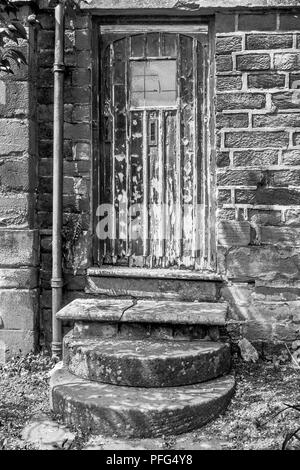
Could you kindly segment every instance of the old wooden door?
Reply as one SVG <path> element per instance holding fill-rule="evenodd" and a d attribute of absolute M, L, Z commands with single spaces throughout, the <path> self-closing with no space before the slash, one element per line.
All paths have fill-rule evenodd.
<path fill-rule="evenodd" d="M 99 194 L 97 214 L 98 263 L 103 264 L 151 267 L 183 267 L 200 269 L 207 266 L 208 248 L 207 240 L 209 212 L 206 182 L 207 150 L 206 134 L 207 110 L 206 88 L 208 59 L 206 34 L 152 31 L 139 34 L 106 34 L 101 37 L 101 68 L 100 79 L 101 99 L 100 106 L 101 114 L 99 178 Z"/>

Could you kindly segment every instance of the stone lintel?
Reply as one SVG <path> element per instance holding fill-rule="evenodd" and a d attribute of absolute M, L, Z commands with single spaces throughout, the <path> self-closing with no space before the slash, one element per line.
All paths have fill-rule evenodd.
<path fill-rule="evenodd" d="M 131 0 L 130 2 L 127 0 L 85 0 L 80 3 L 81 9 L 86 10 L 144 10 L 169 10 L 185 12 L 201 12 L 206 11 L 208 12 L 232 9 L 256 9 L 261 8 L 265 9 L 272 8 L 291 8 L 300 7 L 300 2 L 297 0 L 213 0 L 215 1 L 207 0 Z"/>

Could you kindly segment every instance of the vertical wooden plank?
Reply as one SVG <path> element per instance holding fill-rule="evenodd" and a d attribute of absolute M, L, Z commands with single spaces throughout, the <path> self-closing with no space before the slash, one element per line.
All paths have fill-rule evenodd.
<path fill-rule="evenodd" d="M 210 21 L 209 30 L 209 39 L 204 48 L 206 52 L 206 61 L 205 76 L 208 83 L 208 94 L 206 98 L 208 101 L 208 129 L 209 151 L 209 169 L 210 181 L 208 189 L 209 199 L 209 257 L 209 270 L 216 270 L 217 266 L 216 225 L 216 157 L 215 134 L 215 29 L 215 25 L 213 21 Z"/>
<path fill-rule="evenodd" d="M 181 145 L 181 108 L 182 104 L 181 91 L 181 65 L 180 42 L 180 36 L 178 33 L 176 36 L 176 50 L 178 51 L 177 60 L 177 113 L 176 117 L 177 123 L 177 134 L 176 145 L 177 149 L 176 166 L 178 170 L 178 182 L 177 199 L 178 203 L 176 207 L 177 221 L 176 226 L 176 230 L 175 234 L 177 243 L 177 263 L 180 267 L 183 248 L 183 229 L 182 222 L 183 218 L 182 197 L 182 181 L 181 162 L 182 158 Z"/>
<path fill-rule="evenodd" d="M 177 110 L 173 111 L 166 111 L 164 120 L 165 130 L 165 146 L 164 150 L 165 154 L 165 181 L 166 203 L 165 207 L 166 211 L 165 215 L 166 227 L 166 236 L 165 249 L 166 265 L 171 266 L 175 266 L 179 251 L 178 240 L 176 240 L 176 229 L 178 222 L 177 212 L 180 201 L 179 196 L 180 166 L 177 165 L 177 134 L 176 130 L 177 124 Z"/>
<path fill-rule="evenodd" d="M 208 178 L 207 153 L 207 102 L 206 98 L 207 92 L 207 78 L 205 74 L 207 67 L 205 53 L 202 43 L 197 46 L 199 51 L 198 56 L 198 93 L 201 98 L 198 102 L 199 110 L 199 115 L 202 116 L 202 120 L 198 124 L 198 129 L 201 146 L 201 155 L 199 168 L 201 176 L 201 186 L 200 193 L 201 205 L 200 222 L 199 220 L 201 241 L 200 251 L 196 266 L 200 269 L 206 269 L 207 265 L 207 248 L 208 240 L 207 233 L 208 235 L 207 224 L 209 223 L 208 216 L 208 194 L 207 190 Z"/>
<path fill-rule="evenodd" d="M 112 194 L 112 178 L 113 174 L 112 163 L 112 136 L 113 132 L 112 107 L 112 93 L 111 74 L 113 50 L 111 45 L 107 45 L 102 53 L 101 108 L 102 117 L 101 121 L 100 140 L 101 145 L 100 148 L 99 177 L 100 184 L 99 193 L 98 207 L 108 206 L 113 203 Z M 111 238 L 99 239 L 99 247 L 100 263 L 111 263 L 111 251 L 112 249 Z M 108 234 L 111 227 L 111 212 L 101 210 L 101 215 L 98 220 L 101 225 L 100 233 L 105 229 Z M 103 232 L 99 235 L 103 238 Z"/>
<path fill-rule="evenodd" d="M 143 265 L 143 256 L 144 252 L 143 239 L 143 215 L 144 193 L 144 187 L 143 172 L 144 168 L 143 155 L 143 111 L 132 111 L 130 118 L 131 131 L 130 158 L 130 170 L 129 201 L 130 205 L 129 224 L 130 255 L 131 259 L 131 264 L 141 266 Z"/>
<path fill-rule="evenodd" d="M 160 163 L 160 139 L 157 144 L 158 145 L 149 146 L 147 141 L 149 164 L 149 228 L 150 250 L 150 267 L 155 266 L 159 266 L 159 259 L 161 255 L 160 247 L 161 227 L 161 207 L 162 187 Z M 147 113 L 147 130 L 149 123 L 149 118 L 159 120 L 159 111 L 151 111 Z"/>
<path fill-rule="evenodd" d="M 165 244 L 166 238 L 165 221 L 165 175 L 164 171 L 165 161 L 165 153 L 164 151 L 165 147 L 164 143 L 165 139 L 164 112 L 161 108 L 159 111 L 158 130 L 158 160 L 159 192 L 158 207 L 158 211 L 160 215 L 159 235 L 158 246 L 158 254 L 157 252 L 159 267 L 165 267 L 166 261 L 164 254 L 165 254 Z"/>
<path fill-rule="evenodd" d="M 193 94 L 194 88 L 193 65 L 193 38 L 180 34 L 181 73 L 181 136 L 182 170 L 182 187 L 183 219 L 183 252 L 182 261 L 185 267 L 193 266 L 194 262 L 193 257 L 193 229 L 194 221 L 193 200 L 194 186 L 193 181 L 194 175 L 193 170 L 194 166 L 195 150 L 194 146 L 195 138 L 194 105 L 194 98 Z"/>
<path fill-rule="evenodd" d="M 127 38 L 114 42 L 114 61 L 113 66 L 115 70 L 117 67 L 120 73 L 112 75 L 118 77 L 117 82 L 113 84 L 114 120 L 114 138 L 113 161 L 113 178 L 115 217 L 114 248 L 113 259 L 113 263 L 126 263 L 127 247 L 127 210 L 128 206 L 127 189 L 127 160 L 128 156 L 127 145 L 127 93 L 126 80 Z M 119 64 L 119 62 L 124 63 L 126 64 Z"/>
<path fill-rule="evenodd" d="M 194 97 L 194 151 L 193 172 L 194 176 L 193 181 L 193 231 L 192 254 L 195 264 L 199 258 L 200 250 L 200 239 L 201 201 L 200 193 L 201 187 L 201 150 L 200 152 L 201 138 L 199 128 L 199 101 L 201 100 L 201 96 L 199 88 L 199 72 L 202 73 L 198 69 L 199 51 L 199 42 L 194 37 L 193 42 L 193 85 L 194 89 L 193 93 Z"/>
<path fill-rule="evenodd" d="M 90 231 L 92 235 L 92 260 L 93 265 L 98 264 L 102 261 L 102 257 L 100 255 L 100 246 L 97 234 L 97 223 L 98 225 L 97 208 L 99 207 L 100 189 L 100 177 L 99 150 L 100 152 L 99 139 L 101 143 L 100 131 L 100 127 L 102 127 L 102 119 L 101 112 L 102 106 L 101 97 L 99 92 L 100 88 L 100 67 L 102 67 L 101 54 L 102 51 L 101 42 L 99 35 L 99 26 L 93 22 L 92 25 L 92 68 L 91 72 L 92 76 L 92 100 L 91 104 L 92 126 L 91 153 L 92 157 L 91 166 L 91 171 L 92 179 L 90 199 L 91 202 L 90 207 Z"/>
<path fill-rule="evenodd" d="M 144 191 L 143 198 L 144 202 L 143 207 L 143 257 L 144 261 L 143 264 L 147 266 L 150 264 L 149 255 L 149 247 L 150 243 L 149 226 L 150 221 L 149 206 L 149 161 L 148 157 L 147 134 L 147 126 L 148 122 L 147 117 L 147 112 L 145 109 L 143 112 L 143 171 Z"/>

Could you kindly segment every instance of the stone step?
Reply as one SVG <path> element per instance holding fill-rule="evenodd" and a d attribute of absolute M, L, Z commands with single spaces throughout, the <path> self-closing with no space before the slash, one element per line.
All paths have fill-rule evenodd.
<path fill-rule="evenodd" d="M 85 432 L 125 438 L 142 438 L 180 434 L 200 427 L 217 416 L 224 411 L 234 391 L 235 381 L 232 376 L 226 376 L 207 382 L 199 384 L 179 387 L 159 388 L 139 388 L 102 384 L 85 380 L 72 374 L 65 368 L 55 368 L 50 380 L 51 394 L 51 405 L 54 412 L 61 417 L 65 424 L 81 428 Z"/>
<path fill-rule="evenodd" d="M 222 337 L 227 339 L 227 333 L 224 327 L 204 325 L 194 325 L 147 323 L 143 323 L 93 322 L 75 321 L 73 331 L 74 337 L 83 339 L 88 338 L 113 338 L 134 339 L 139 340 L 143 339 L 166 340 L 177 341 L 208 340 L 217 341 Z"/>
<path fill-rule="evenodd" d="M 103 383 L 139 387 L 168 387 L 195 384 L 215 378 L 228 372 L 230 368 L 230 349 L 227 344 L 208 341 L 168 341 L 109 339 L 78 339 L 74 338 L 71 331 L 64 339 L 64 363 L 69 371 L 83 378 Z"/>
<path fill-rule="evenodd" d="M 84 321 L 93 322 L 146 323 L 178 324 L 193 325 L 225 325 L 228 310 L 227 303 L 205 302 L 154 301 L 145 300 L 111 299 L 105 299 L 91 298 L 89 299 L 76 299 L 60 310 L 57 314 L 57 318 L 64 320 Z"/>
<path fill-rule="evenodd" d="M 90 268 L 88 271 L 86 293 L 116 297 L 121 296 L 132 296 L 142 299 L 157 299 L 185 301 L 204 301 L 211 302 L 218 301 L 220 297 L 220 291 L 222 284 L 222 278 L 218 275 L 214 273 L 206 273 L 187 270 L 171 269 L 159 269 L 133 268 L 109 266 L 100 268 Z"/>

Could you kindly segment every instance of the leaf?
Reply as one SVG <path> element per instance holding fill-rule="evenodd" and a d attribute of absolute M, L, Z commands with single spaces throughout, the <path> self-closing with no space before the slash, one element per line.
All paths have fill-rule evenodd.
<path fill-rule="evenodd" d="M 297 437 L 298 440 L 299 438 L 295 435 L 300 431 L 300 427 L 295 430 L 291 432 L 287 433 L 287 434 L 282 445 L 282 450 L 287 450 L 287 446 L 289 442 L 290 442 L 293 437 Z"/>
<path fill-rule="evenodd" d="M 18 21 L 16 20 L 12 20 L 11 22 L 15 29 L 16 29 L 18 36 L 19 37 L 23 39 L 27 39 L 27 34 L 26 30 L 22 24 Z"/>
<path fill-rule="evenodd" d="M 19 66 L 22 64 L 27 65 L 27 61 L 25 55 L 20 51 L 12 48 L 8 50 L 3 54 L 3 57 L 8 58 L 6 57 L 10 58 L 16 62 Z"/>
<path fill-rule="evenodd" d="M 300 412 L 300 405 L 292 405 L 284 403 L 284 405 L 288 408 L 294 409 L 295 410 L 299 412 Z"/>

